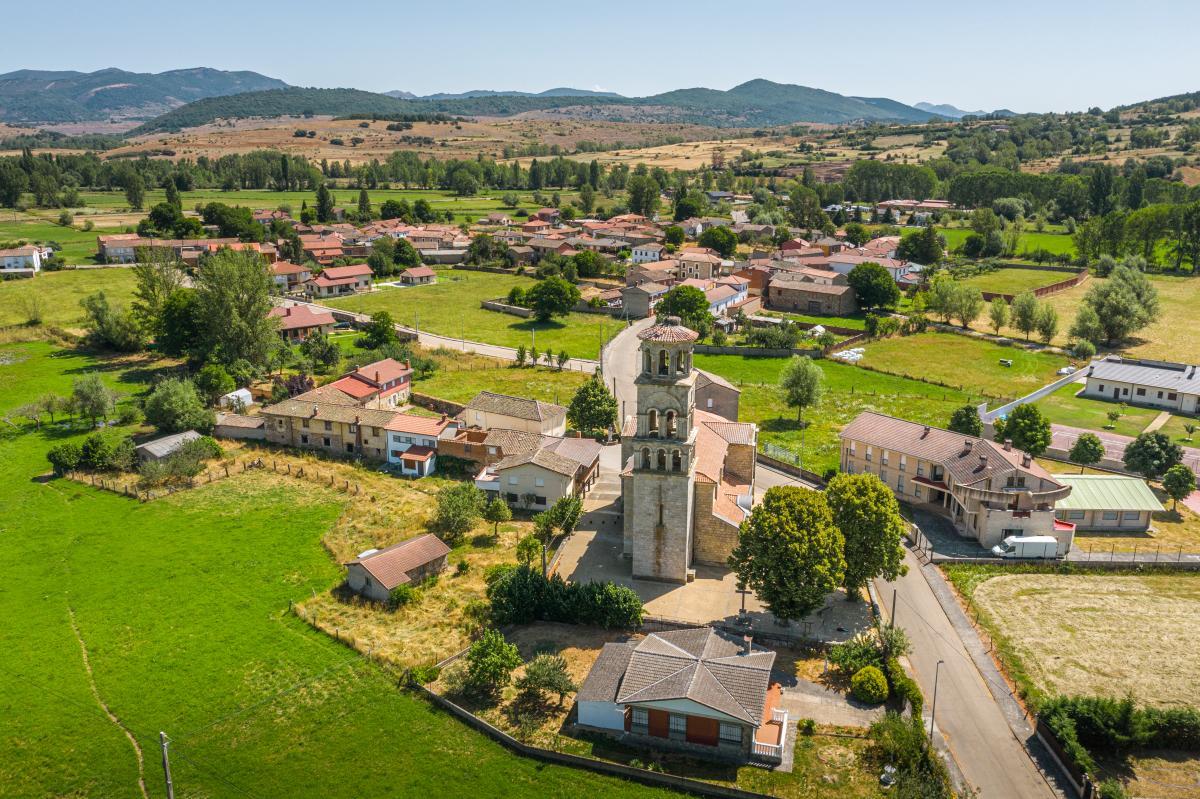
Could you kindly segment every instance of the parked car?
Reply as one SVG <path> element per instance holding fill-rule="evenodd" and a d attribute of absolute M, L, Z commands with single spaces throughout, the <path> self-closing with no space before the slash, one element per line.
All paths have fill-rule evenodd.
<path fill-rule="evenodd" d="M 1035 558 L 1052 559 L 1058 557 L 1058 540 L 1052 536 L 1009 536 L 1001 543 L 992 548 L 993 555 L 1003 558 Z"/>

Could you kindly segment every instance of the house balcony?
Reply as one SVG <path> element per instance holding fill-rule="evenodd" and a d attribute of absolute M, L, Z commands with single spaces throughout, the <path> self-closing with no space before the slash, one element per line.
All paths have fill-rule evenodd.
<path fill-rule="evenodd" d="M 474 477 L 474 483 L 477 488 L 486 492 L 499 492 L 501 487 L 500 477 L 489 467 L 485 467 Z"/>
<path fill-rule="evenodd" d="M 781 707 L 781 687 L 774 683 L 768 688 L 762 723 L 755 731 L 751 746 L 750 759 L 755 762 L 773 765 L 782 763 L 789 721 L 788 711 Z"/>

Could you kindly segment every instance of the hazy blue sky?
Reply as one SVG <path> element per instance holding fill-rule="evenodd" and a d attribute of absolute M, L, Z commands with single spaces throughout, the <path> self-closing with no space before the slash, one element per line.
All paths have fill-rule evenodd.
<path fill-rule="evenodd" d="M 756 76 L 856 95 L 885 96 L 907 102 L 948 102 L 968 110 L 1006 107 L 1019 111 L 1068 110 L 1112 105 L 1200 89 L 1200 51 L 1185 43 L 1200 23 L 1200 4 L 1192 0 L 990 2 L 926 0 L 793 2 L 662 2 L 476 2 L 472 0 L 418 2 L 267 2 L 120 0 L 116 3 L 9 1 L 0 16 L 8 32 L 24 32 L 37 45 L 0 51 L 0 73 L 22 68 L 91 70 L 111 66 L 142 72 L 194 66 L 255 70 L 296 85 L 432 92 L 481 88 L 539 90 L 559 86 L 609 90 L 632 96 L 694 86 L 726 89 Z"/>

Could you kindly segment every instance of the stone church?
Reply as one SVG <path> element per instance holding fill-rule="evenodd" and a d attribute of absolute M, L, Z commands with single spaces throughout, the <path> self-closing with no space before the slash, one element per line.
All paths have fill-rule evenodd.
<path fill-rule="evenodd" d="M 636 379 L 637 413 L 625 419 L 622 428 L 622 493 L 624 517 L 624 554 L 632 559 L 633 577 L 681 583 L 694 579 L 696 565 L 724 566 L 737 541 L 739 526 L 752 508 L 757 429 L 754 424 L 734 422 L 695 406 L 699 373 L 692 365 L 693 347 L 698 335 L 672 316 L 639 334 L 641 366 Z"/>

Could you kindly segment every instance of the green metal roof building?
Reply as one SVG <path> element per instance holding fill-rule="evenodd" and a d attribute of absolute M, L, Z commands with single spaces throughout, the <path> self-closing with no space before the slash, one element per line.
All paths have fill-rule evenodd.
<path fill-rule="evenodd" d="M 1142 532 L 1150 528 L 1153 513 L 1164 511 L 1163 506 L 1144 480 L 1130 476 L 1102 474 L 1084 475 L 1056 474 L 1053 479 L 1072 488 L 1071 494 L 1056 503 L 1055 510 L 1057 518 L 1075 524 L 1077 530 Z"/>

